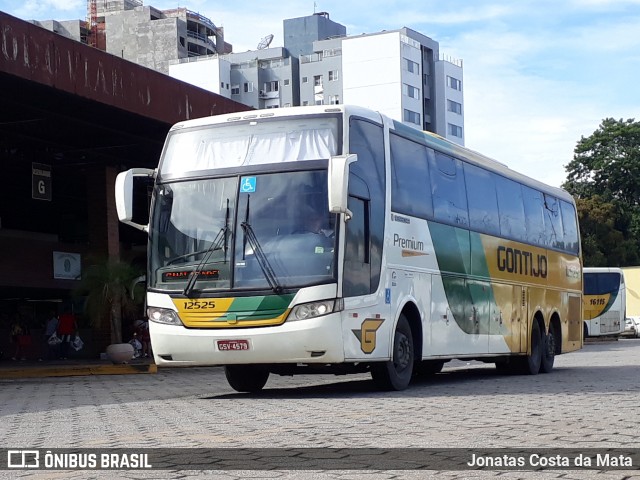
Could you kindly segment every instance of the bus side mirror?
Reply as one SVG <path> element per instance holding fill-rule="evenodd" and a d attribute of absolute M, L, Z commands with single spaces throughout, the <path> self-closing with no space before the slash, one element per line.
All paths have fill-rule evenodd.
<path fill-rule="evenodd" d="M 132 221 L 133 215 L 133 178 L 137 176 L 140 177 L 155 177 L 155 170 L 140 168 L 135 168 L 118 174 L 115 183 L 115 198 L 118 217 L 120 221 L 142 231 L 148 231 L 148 225 L 142 225 Z"/>
<path fill-rule="evenodd" d="M 348 194 L 349 165 L 353 162 L 357 161 L 357 154 L 348 154 L 346 155 L 336 156 L 330 157 L 328 169 L 328 199 L 329 209 L 331 213 L 345 213 L 349 220 L 353 214 L 347 209 Z"/>

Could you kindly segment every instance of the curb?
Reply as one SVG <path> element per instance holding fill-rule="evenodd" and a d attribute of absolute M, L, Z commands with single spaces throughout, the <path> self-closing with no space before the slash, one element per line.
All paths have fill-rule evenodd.
<path fill-rule="evenodd" d="M 49 377 L 83 376 L 94 375 L 112 375 L 135 374 L 157 373 L 157 364 L 125 364 L 113 365 L 109 364 L 99 365 L 66 365 L 34 367 L 12 368 L 0 368 L 0 379 L 40 378 Z"/>

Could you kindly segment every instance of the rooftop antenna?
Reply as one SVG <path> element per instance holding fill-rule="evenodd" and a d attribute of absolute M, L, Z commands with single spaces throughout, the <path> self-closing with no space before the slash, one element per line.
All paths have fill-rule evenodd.
<path fill-rule="evenodd" d="M 270 34 L 265 37 L 261 39 L 257 47 L 258 50 L 266 49 L 271 43 L 274 37 L 274 34 Z"/>

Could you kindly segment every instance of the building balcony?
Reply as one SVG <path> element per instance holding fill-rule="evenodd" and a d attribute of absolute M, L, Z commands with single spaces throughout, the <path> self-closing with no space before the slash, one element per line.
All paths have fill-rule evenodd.
<path fill-rule="evenodd" d="M 280 91 L 274 91 L 266 92 L 260 89 L 259 94 L 259 98 L 264 100 L 271 99 L 276 99 L 280 97 L 279 92 Z"/>

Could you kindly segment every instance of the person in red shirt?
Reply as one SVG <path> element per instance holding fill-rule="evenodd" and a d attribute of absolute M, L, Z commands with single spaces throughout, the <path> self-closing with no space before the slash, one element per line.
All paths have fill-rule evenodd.
<path fill-rule="evenodd" d="M 62 359 L 67 359 L 72 335 L 76 333 L 77 327 L 75 316 L 67 309 L 59 318 L 57 330 L 58 335 L 62 341 L 60 345 L 60 354 Z"/>

